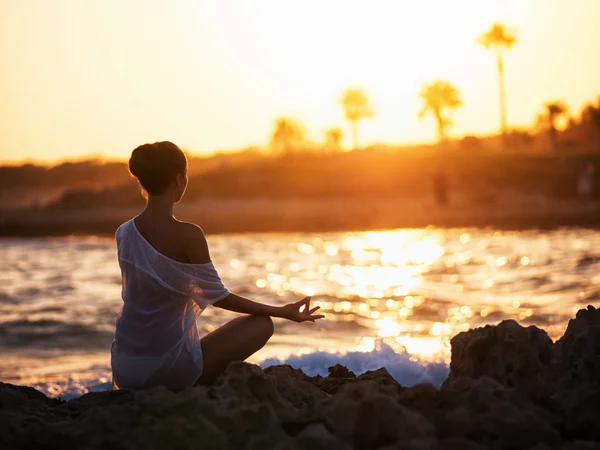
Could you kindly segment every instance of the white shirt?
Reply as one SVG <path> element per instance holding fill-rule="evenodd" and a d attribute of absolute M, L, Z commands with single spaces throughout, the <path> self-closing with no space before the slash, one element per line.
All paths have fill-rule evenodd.
<path fill-rule="evenodd" d="M 119 387 L 145 387 L 151 376 L 155 384 L 169 377 L 169 373 L 186 350 L 201 371 L 202 356 L 196 321 L 206 307 L 226 297 L 230 294 L 223 284 L 212 262 L 201 264 L 189 264 L 176 261 L 160 253 L 140 234 L 133 219 L 120 226 L 116 233 L 119 263 L 122 275 L 122 297 L 124 304 L 117 321 L 115 339 L 111 352 L 111 362 L 114 380 Z"/>

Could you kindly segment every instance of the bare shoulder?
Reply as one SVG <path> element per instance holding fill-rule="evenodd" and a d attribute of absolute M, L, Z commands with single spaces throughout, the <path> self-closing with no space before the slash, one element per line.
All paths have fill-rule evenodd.
<path fill-rule="evenodd" d="M 185 254 L 190 263 L 195 264 L 203 264 L 211 261 L 208 245 L 204 232 L 198 225 L 187 222 L 179 222 L 178 227 L 179 239 Z"/>

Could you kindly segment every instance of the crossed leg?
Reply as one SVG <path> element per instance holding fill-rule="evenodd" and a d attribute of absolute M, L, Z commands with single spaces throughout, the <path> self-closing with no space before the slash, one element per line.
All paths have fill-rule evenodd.
<path fill-rule="evenodd" d="M 256 316 L 248 315 L 231 320 L 214 331 L 204 336 L 201 340 L 201 344 L 203 356 L 203 368 L 202 375 L 196 380 L 196 385 L 205 385 L 213 383 L 218 376 L 224 371 L 229 363 L 233 361 L 243 361 L 263 347 L 273 334 L 274 329 L 271 317 L 267 316 Z"/>

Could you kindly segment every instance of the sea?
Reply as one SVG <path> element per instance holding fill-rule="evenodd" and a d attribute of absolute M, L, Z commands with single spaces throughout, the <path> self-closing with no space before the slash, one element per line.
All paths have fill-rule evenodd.
<path fill-rule="evenodd" d="M 550 231 L 503 231 L 491 229 L 448 229 L 428 228 L 357 232 L 228 234 L 208 236 L 212 260 L 229 290 L 259 302 L 279 306 L 311 295 L 313 306 L 320 306 L 325 318 L 316 322 L 297 323 L 275 318 L 275 334 L 268 344 L 248 360 L 263 367 L 275 364 L 289 364 L 311 375 L 326 375 L 330 366 L 341 363 L 357 374 L 383 367 L 404 386 L 430 382 L 438 387 L 448 375 L 452 336 L 470 329 L 513 319 L 525 326 L 535 325 L 545 330 L 553 340 L 559 339 L 577 310 L 589 304 L 600 306 L 600 230 L 569 228 Z M 0 238 L 0 382 L 33 386 L 49 395 L 68 400 L 86 393 L 111 389 L 109 349 L 114 336 L 115 320 L 121 308 L 121 278 L 114 239 L 103 237 Z M 236 316 L 233 312 L 209 306 L 197 323 L 201 334 L 209 333 Z"/>

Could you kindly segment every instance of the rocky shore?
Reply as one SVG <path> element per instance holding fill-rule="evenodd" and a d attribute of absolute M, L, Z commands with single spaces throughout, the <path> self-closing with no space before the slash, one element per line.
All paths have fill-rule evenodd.
<path fill-rule="evenodd" d="M 331 367 L 327 377 L 311 377 L 289 366 L 275 366 L 262 370 L 257 366 L 245 363 L 233 363 L 213 386 L 189 389 L 178 394 L 159 388 L 134 392 L 128 390 L 88 394 L 68 402 L 48 398 L 33 388 L 0 383 L 0 448 L 121 449 L 274 449 L 283 450 L 384 449 L 388 450 L 431 449 L 548 449 L 577 450 L 600 449 L 600 311 L 589 305 L 571 320 L 563 337 L 554 344 L 544 331 L 533 326 L 524 328 L 512 320 L 462 333 L 452 339 L 452 357 L 449 376 L 440 389 L 430 385 L 403 387 L 390 376 L 384 368 L 357 376 L 341 365 Z"/>

